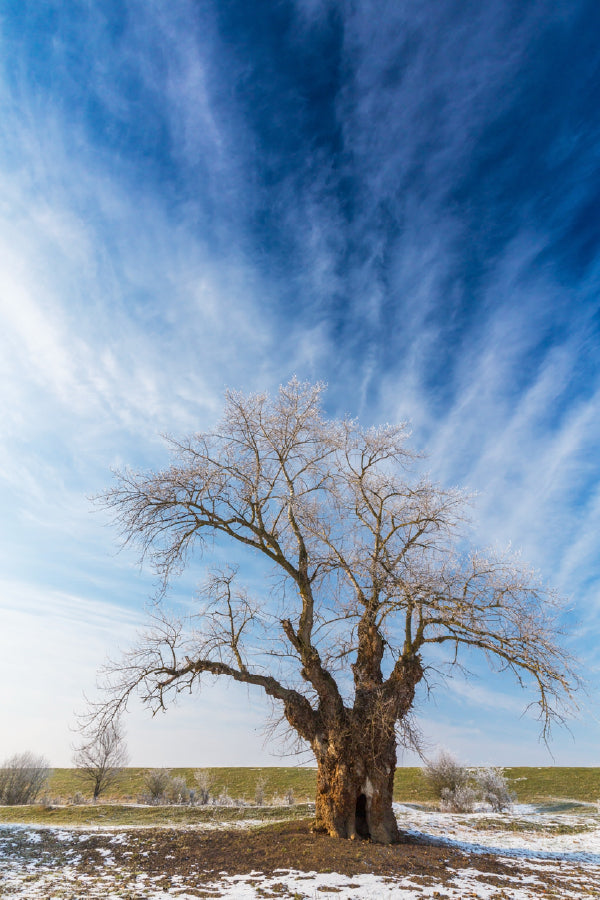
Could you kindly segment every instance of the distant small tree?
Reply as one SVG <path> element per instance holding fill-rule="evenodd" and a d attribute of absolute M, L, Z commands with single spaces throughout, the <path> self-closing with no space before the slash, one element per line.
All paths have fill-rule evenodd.
<path fill-rule="evenodd" d="M 255 803 L 257 806 L 261 806 L 264 804 L 265 796 L 265 790 L 267 783 L 266 779 L 263 777 L 258 777 L 255 787 Z"/>
<path fill-rule="evenodd" d="M 214 780 L 210 772 L 204 769 L 194 771 L 194 778 L 197 785 L 198 793 L 198 800 L 201 805 L 209 804 L 210 792 Z"/>
<path fill-rule="evenodd" d="M 82 736 L 82 742 L 75 749 L 73 760 L 78 772 L 79 778 L 91 788 L 94 801 L 118 780 L 128 760 L 128 755 L 123 727 L 120 719 L 116 718 L 95 729 L 84 725 L 80 729 Z"/>
<path fill-rule="evenodd" d="M 7 805 L 20 805 L 33 803 L 39 794 L 47 785 L 51 772 L 48 761 L 42 756 L 37 756 L 28 751 L 23 753 L 16 754 L 4 761 L 0 769 L 0 803 Z"/>

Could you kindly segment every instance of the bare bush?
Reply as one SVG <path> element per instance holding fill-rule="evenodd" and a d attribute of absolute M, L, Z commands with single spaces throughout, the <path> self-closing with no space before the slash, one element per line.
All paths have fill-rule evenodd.
<path fill-rule="evenodd" d="M 255 788 L 255 794 L 254 798 L 256 806 L 263 806 L 265 799 L 265 790 L 267 783 L 266 779 L 263 777 L 259 777 L 256 783 Z"/>
<path fill-rule="evenodd" d="M 491 767 L 480 770 L 475 774 L 475 779 L 480 795 L 481 800 L 491 806 L 494 811 L 499 812 L 510 809 L 516 797 L 510 790 L 506 779 L 501 768 L 495 768 Z"/>
<path fill-rule="evenodd" d="M 428 762 L 422 770 L 423 776 L 432 789 L 435 796 L 440 802 L 440 809 L 444 811 L 463 812 L 471 812 L 477 802 L 483 802 L 497 812 L 509 809 L 516 798 L 510 791 L 505 777 L 501 768 L 486 768 L 471 772 L 457 761 L 451 754 L 444 751 L 439 754 L 436 760 Z"/>
<path fill-rule="evenodd" d="M 14 755 L 5 761 L 0 769 L 0 802 L 7 805 L 21 805 L 35 802 L 38 795 L 47 785 L 51 772 L 48 761 L 42 756 L 36 756 L 29 752 Z"/>
<path fill-rule="evenodd" d="M 234 806 L 235 802 L 230 796 L 227 788 L 223 788 L 217 799 L 217 805 L 222 806 Z"/>
<path fill-rule="evenodd" d="M 478 798 L 477 793 L 469 784 L 458 785 L 452 789 L 446 787 L 442 789 L 440 800 L 440 810 L 446 812 L 472 812 Z"/>
<path fill-rule="evenodd" d="M 166 769 L 155 769 L 147 772 L 144 776 L 144 785 L 146 792 L 148 801 L 157 804 L 164 801 L 169 784 L 171 779 L 170 770 Z"/>
<path fill-rule="evenodd" d="M 285 803 L 289 806 L 294 805 L 295 801 L 293 789 L 289 787 L 284 796 Z"/>
<path fill-rule="evenodd" d="M 177 776 L 170 778 L 165 790 L 165 797 L 168 802 L 178 804 L 187 803 L 189 800 L 190 792 L 184 777 Z"/>
<path fill-rule="evenodd" d="M 441 751 L 435 759 L 428 761 L 422 769 L 422 774 L 437 799 L 442 799 L 444 791 L 452 793 L 468 784 L 469 776 L 468 770 L 462 765 L 447 751 Z"/>
<path fill-rule="evenodd" d="M 210 797 L 210 792 L 214 779 L 208 770 L 202 769 L 194 771 L 194 778 L 198 788 L 198 802 L 202 805 L 208 804 Z"/>

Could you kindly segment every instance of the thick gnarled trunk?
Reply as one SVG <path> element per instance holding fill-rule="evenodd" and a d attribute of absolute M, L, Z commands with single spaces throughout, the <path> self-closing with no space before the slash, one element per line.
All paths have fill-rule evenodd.
<path fill-rule="evenodd" d="M 316 804 L 316 829 L 337 837 L 348 838 L 369 838 L 380 843 L 391 843 L 399 839 L 398 825 L 392 809 L 394 775 L 396 764 L 396 752 L 395 739 L 386 741 L 379 749 L 376 755 L 370 754 L 366 758 L 361 746 L 352 741 L 337 741 L 333 735 L 326 747 L 319 745 L 316 752 L 318 766 Z"/>
<path fill-rule="evenodd" d="M 347 838 L 368 838 L 381 843 L 390 843 L 399 840 L 399 831 L 393 809 L 393 789 L 396 764 L 396 724 L 411 708 L 416 687 L 423 673 L 419 658 L 398 661 L 387 683 L 383 684 L 377 671 L 369 672 L 366 664 L 369 660 L 368 654 L 360 669 L 355 667 L 356 692 L 353 710 L 346 709 L 333 720 L 325 720 L 326 732 L 312 741 L 318 767 L 316 806 L 316 828 L 335 836 Z"/>

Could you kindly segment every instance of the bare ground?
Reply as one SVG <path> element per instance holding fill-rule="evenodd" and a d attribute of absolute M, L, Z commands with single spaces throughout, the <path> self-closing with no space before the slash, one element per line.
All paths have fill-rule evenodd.
<path fill-rule="evenodd" d="M 509 900 L 513 895 L 511 888 L 527 881 L 529 896 L 551 898 L 600 897 L 599 887 L 580 876 L 570 887 L 568 871 L 560 869 L 555 860 L 536 860 L 535 877 L 527 860 L 499 858 L 491 854 L 476 854 L 407 836 L 401 844 L 382 846 L 363 841 L 345 841 L 311 833 L 309 820 L 275 824 L 247 830 L 153 829 L 127 830 L 126 839 L 115 840 L 115 833 L 63 834 L 52 829 L 37 831 L 37 840 L 28 847 L 22 842 L 12 848 L 29 870 L 33 888 L 37 866 L 49 869 L 69 867 L 71 884 L 99 878 L 109 869 L 118 878 L 121 897 L 144 897 L 144 892 L 139 890 L 141 877 L 156 890 L 171 892 L 175 883 L 178 890 L 199 897 L 220 896 L 214 885 L 226 876 L 244 876 L 245 881 L 271 879 L 269 888 L 259 890 L 260 896 L 299 897 L 298 893 L 290 893 L 283 880 L 279 885 L 272 880 L 286 871 L 336 873 L 354 878 L 363 874 L 376 875 L 391 883 L 409 881 L 415 897 L 455 898 L 457 885 L 467 869 L 491 900 Z"/>

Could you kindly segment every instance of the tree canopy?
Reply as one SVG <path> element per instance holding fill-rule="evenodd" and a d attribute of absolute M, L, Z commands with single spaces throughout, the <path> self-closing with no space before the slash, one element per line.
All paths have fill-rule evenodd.
<path fill-rule="evenodd" d="M 463 529 L 467 499 L 461 491 L 435 484 L 418 473 L 406 424 L 363 429 L 354 419 L 328 420 L 320 408 L 323 385 L 303 384 L 294 379 L 273 396 L 227 392 L 223 418 L 217 430 L 170 442 L 174 462 L 161 472 L 122 472 L 102 500 L 114 513 L 126 542 L 136 542 L 160 576 L 163 591 L 195 554 L 210 552 L 212 538 L 251 550 L 268 562 L 279 577 L 254 599 L 237 583 L 236 565 L 214 572 L 203 589 L 196 614 L 188 623 L 156 609 L 152 627 L 113 671 L 105 714 L 116 714 L 134 690 L 154 709 L 166 706 L 171 695 L 199 684 L 207 676 L 224 676 L 262 689 L 279 704 L 289 725 L 313 749 L 318 765 L 317 825 L 342 837 L 366 834 L 385 842 L 398 836 L 391 805 L 397 727 L 409 721 L 416 688 L 426 672 L 433 646 L 450 645 L 458 662 L 462 647 L 479 648 L 492 664 L 513 673 L 522 685 L 532 685 L 544 735 L 570 702 L 575 681 L 568 656 L 559 644 L 558 597 L 513 555 L 467 548 Z"/>

